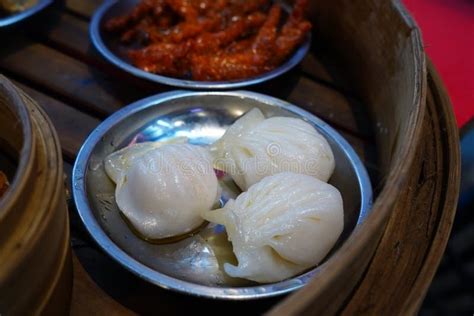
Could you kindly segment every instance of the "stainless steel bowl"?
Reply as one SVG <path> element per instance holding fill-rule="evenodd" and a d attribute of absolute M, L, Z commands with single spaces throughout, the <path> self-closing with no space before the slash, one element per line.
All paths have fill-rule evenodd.
<path fill-rule="evenodd" d="M 125 71 L 139 77 L 152 81 L 172 86 L 190 89 L 228 89 L 254 85 L 274 78 L 288 71 L 297 65 L 303 58 L 309 50 L 311 39 L 309 35 L 306 40 L 294 53 L 287 61 L 275 69 L 259 76 L 246 79 L 231 81 L 197 81 L 174 78 L 155 74 L 144 71 L 134 66 L 125 58 L 120 53 L 123 49 L 115 38 L 103 30 L 103 25 L 108 19 L 122 15 L 129 12 L 140 0 L 107 0 L 100 6 L 94 14 L 90 26 L 90 35 L 92 42 L 98 51 L 111 63 Z"/>
<path fill-rule="evenodd" d="M 12 14 L 0 17 L 0 27 L 4 27 L 15 24 L 37 13 L 53 3 L 53 0 L 39 0 L 37 4 L 30 8 L 26 10 L 16 13 L 12 13 Z"/>
<path fill-rule="evenodd" d="M 145 242 L 133 234 L 121 217 L 115 201 L 115 186 L 106 175 L 103 164 L 104 158 L 109 154 L 135 141 L 165 140 L 185 136 L 194 144 L 210 144 L 220 137 L 235 120 L 248 110 L 257 107 L 268 117 L 277 116 L 299 117 L 310 123 L 326 137 L 335 155 L 336 169 L 329 182 L 339 189 L 343 197 L 345 213 L 345 228 L 333 252 L 346 240 L 356 226 L 360 224 L 370 211 L 372 200 L 371 184 L 364 166 L 350 145 L 331 127 L 310 113 L 283 101 L 264 95 L 245 91 L 229 92 L 196 92 L 176 91 L 153 96 L 132 104 L 113 114 L 91 133 L 79 153 L 73 171 L 73 190 L 75 202 L 81 218 L 90 234 L 106 253 L 138 276 L 161 287 L 199 296 L 227 299 L 249 299 L 273 296 L 289 292 L 301 287 L 325 265 L 324 261 L 320 266 L 294 278 L 271 284 L 258 284 L 228 277 L 224 273 L 216 256 L 226 256 L 232 253 L 231 247 L 221 226 L 210 225 L 193 236 L 175 243 L 158 245 Z M 223 196 L 235 196 L 239 192 L 230 180 L 224 184 Z"/>

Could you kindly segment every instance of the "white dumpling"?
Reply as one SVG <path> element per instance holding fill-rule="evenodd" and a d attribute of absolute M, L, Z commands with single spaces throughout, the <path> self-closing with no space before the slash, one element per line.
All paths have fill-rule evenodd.
<path fill-rule="evenodd" d="M 214 156 L 214 164 L 216 168 L 224 171 L 229 174 L 240 188 L 244 191 L 253 184 L 267 176 L 286 171 L 310 175 L 323 181 L 328 181 L 334 170 L 335 166 L 334 157 L 330 146 L 325 138 L 310 124 L 298 118 L 282 117 L 273 117 L 266 119 L 259 109 L 254 108 L 239 119 L 228 129 L 221 139 L 214 143 L 211 149 Z"/>
<path fill-rule="evenodd" d="M 149 239 L 160 239 L 184 234 L 193 230 L 203 223 L 202 212 L 210 210 L 219 198 L 219 187 L 217 178 L 212 167 L 212 158 L 206 149 L 199 146 L 187 144 L 171 144 L 144 143 L 134 145 L 111 155 L 105 161 L 106 172 L 117 185 L 115 194 L 118 207 L 140 234 Z"/>
<path fill-rule="evenodd" d="M 311 267 L 316 265 L 326 256 L 341 234 L 344 225 L 343 202 L 339 191 L 333 186 L 308 175 L 286 172 L 267 177 L 256 184 L 251 186 L 248 191 L 239 195 L 236 200 L 229 200 L 223 208 L 213 211 L 204 212 L 204 217 L 212 222 L 224 225 L 238 261 L 238 267 L 227 263 L 223 266 L 226 273 L 233 277 L 243 278 L 263 283 L 280 281 L 298 274 Z"/>

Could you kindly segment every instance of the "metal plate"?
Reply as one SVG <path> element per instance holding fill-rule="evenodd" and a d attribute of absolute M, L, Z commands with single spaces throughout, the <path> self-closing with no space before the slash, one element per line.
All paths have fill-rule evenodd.
<path fill-rule="evenodd" d="M 39 0 L 37 4 L 30 8 L 26 10 L 17 13 L 9 14 L 11 15 L 0 16 L 0 27 L 4 27 L 15 24 L 37 13 L 53 3 L 53 0 Z"/>
<path fill-rule="evenodd" d="M 285 63 L 271 71 L 259 76 L 254 77 L 247 79 L 231 81 L 198 81 L 179 79 L 155 74 L 144 71 L 132 65 L 124 56 L 124 48 L 120 45 L 115 37 L 103 31 L 103 26 L 104 22 L 110 19 L 128 13 L 140 0 L 107 0 L 101 5 L 94 14 L 90 26 L 90 35 L 92 42 L 99 52 L 111 63 L 125 71 L 139 77 L 152 81 L 172 86 L 190 89 L 227 89 L 248 86 L 260 83 L 274 78 L 288 71 L 297 65 L 303 58 L 309 49 L 312 36 L 308 35 L 306 40 Z"/>
<path fill-rule="evenodd" d="M 310 123 L 326 137 L 333 150 L 336 162 L 336 169 L 329 182 L 340 190 L 344 204 L 344 230 L 333 252 L 346 240 L 356 226 L 361 223 L 370 211 L 372 200 L 372 191 L 369 178 L 362 163 L 352 148 L 335 130 L 313 115 L 295 106 L 271 97 L 251 92 L 195 92 L 177 91 L 157 95 L 132 104 L 115 113 L 94 130 L 81 149 L 73 170 L 73 193 L 78 212 L 88 231 L 105 252 L 138 276 L 164 288 L 201 296 L 230 299 L 250 299 L 278 295 L 300 288 L 319 270 L 321 266 L 291 279 L 271 284 L 258 284 L 243 280 L 233 279 L 225 275 L 222 270 L 223 258 L 232 258 L 232 249 L 221 226 L 209 225 L 198 234 L 176 243 L 164 245 L 150 244 L 136 237 L 121 218 L 114 197 L 115 187 L 104 172 L 103 160 L 107 155 L 135 141 L 164 140 L 186 135 L 193 144 L 209 144 L 218 139 L 235 120 L 250 109 L 257 107 L 268 117 L 277 116 L 299 117 Z M 225 181 L 223 197 L 235 196 L 239 192 L 231 181 Z"/>

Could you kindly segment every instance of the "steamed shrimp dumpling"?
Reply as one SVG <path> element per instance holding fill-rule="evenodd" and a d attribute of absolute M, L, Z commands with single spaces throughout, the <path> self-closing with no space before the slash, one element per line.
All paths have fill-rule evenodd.
<path fill-rule="evenodd" d="M 243 278 L 263 283 L 280 281 L 298 274 L 309 268 L 318 264 L 327 254 L 334 245 L 342 232 L 344 223 L 343 204 L 342 197 L 336 188 L 311 176 L 287 172 L 267 177 L 250 187 L 247 192 L 242 193 L 234 200 L 229 200 L 224 207 L 218 210 L 205 212 L 204 217 L 209 221 L 224 225 L 238 261 L 237 266 L 226 263 L 224 267 L 226 273 L 233 277 Z"/>
<path fill-rule="evenodd" d="M 327 141 L 312 125 L 298 118 L 284 117 L 272 117 L 266 119 L 259 109 L 254 108 L 236 121 L 219 140 L 214 143 L 211 150 L 213 154 L 215 167 L 228 173 L 243 191 L 260 180 L 267 176 L 287 171 L 309 175 L 326 182 L 333 173 L 335 166 L 334 157 L 330 146 Z"/>
<path fill-rule="evenodd" d="M 109 176 L 116 184 L 116 201 L 119 208 L 136 230 L 143 236 L 149 239 L 160 239 L 184 234 L 193 230 L 203 223 L 202 212 L 210 210 L 218 199 L 220 193 L 217 178 L 212 167 L 212 158 L 206 149 L 199 146 L 187 144 L 169 144 L 161 145 L 153 143 L 146 143 L 131 146 L 108 157 L 105 163 L 106 171 Z"/>

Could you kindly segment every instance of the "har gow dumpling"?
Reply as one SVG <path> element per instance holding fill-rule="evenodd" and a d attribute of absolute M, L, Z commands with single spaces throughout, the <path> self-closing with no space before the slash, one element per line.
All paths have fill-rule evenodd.
<path fill-rule="evenodd" d="M 335 163 L 332 151 L 326 139 L 310 124 L 298 118 L 284 117 L 272 117 L 266 119 L 259 109 L 254 108 L 234 123 L 219 140 L 214 143 L 211 149 L 213 154 L 215 167 L 229 174 L 240 188 L 244 191 L 249 187 L 265 177 L 271 175 L 286 171 L 309 175 L 326 182 L 334 171 Z"/>
<path fill-rule="evenodd" d="M 203 216 L 209 221 L 224 225 L 238 261 L 237 267 L 226 262 L 224 266 L 225 272 L 231 276 L 247 279 L 262 283 L 275 282 L 283 280 L 298 274 L 309 268 L 318 264 L 327 254 L 333 246 L 342 232 L 344 223 L 343 204 L 341 195 L 337 189 L 329 184 L 307 175 L 286 172 L 267 177 L 250 187 L 248 191 L 241 194 L 234 200 L 229 200 L 224 207 L 218 210 L 205 212 Z"/>
<path fill-rule="evenodd" d="M 202 212 L 210 210 L 219 198 L 219 187 L 217 178 L 212 167 L 212 158 L 206 149 L 199 146 L 187 144 L 162 144 L 154 142 L 133 145 L 127 148 L 112 154 L 106 158 L 105 165 L 106 172 L 116 184 L 116 201 L 119 208 L 135 229 L 144 237 L 150 239 L 161 239 L 184 234 L 193 230 L 203 223 Z"/>

